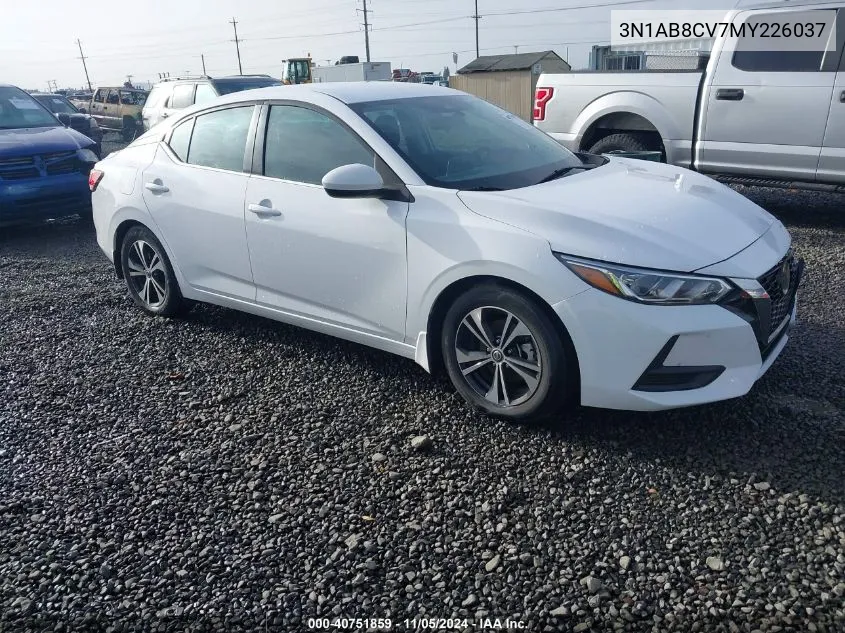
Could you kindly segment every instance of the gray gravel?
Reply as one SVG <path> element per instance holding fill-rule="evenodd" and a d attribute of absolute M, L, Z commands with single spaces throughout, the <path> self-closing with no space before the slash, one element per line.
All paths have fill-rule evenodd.
<path fill-rule="evenodd" d="M 431 378 L 410 361 L 229 310 L 202 305 L 178 322 L 147 318 L 135 310 L 95 244 L 92 227 L 74 220 L 0 232 L 0 631 L 304 631 L 307 617 L 510 617 L 532 631 L 841 631 L 845 625 L 845 231 L 841 197 L 765 190 L 745 192 L 786 220 L 809 270 L 800 305 L 800 323 L 786 352 L 746 399 L 655 415 L 586 410 L 553 425 L 521 428 L 468 411 L 445 381 Z"/>

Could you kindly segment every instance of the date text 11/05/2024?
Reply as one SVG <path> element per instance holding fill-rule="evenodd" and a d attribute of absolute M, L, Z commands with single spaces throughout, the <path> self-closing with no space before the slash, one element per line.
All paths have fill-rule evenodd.
<path fill-rule="evenodd" d="M 336 631 L 340 630 L 389 631 L 443 631 L 447 630 L 464 631 L 468 630 L 479 631 L 518 631 L 526 629 L 526 623 L 509 618 L 488 617 L 475 619 L 461 618 L 418 618 L 395 620 L 387 618 L 337 618 L 308 618 L 307 623 L 308 630 Z"/>

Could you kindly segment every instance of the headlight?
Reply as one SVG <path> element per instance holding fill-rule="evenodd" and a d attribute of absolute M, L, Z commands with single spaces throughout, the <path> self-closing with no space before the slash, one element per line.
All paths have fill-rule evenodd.
<path fill-rule="evenodd" d="M 99 159 L 95 153 L 91 149 L 85 148 L 77 150 L 76 154 L 78 159 L 83 162 L 93 164 L 99 161 Z"/>
<path fill-rule="evenodd" d="M 733 286 L 723 279 L 718 278 L 634 268 L 575 258 L 556 253 L 556 257 L 581 279 L 593 287 L 618 297 L 646 304 L 661 305 L 670 305 L 711 304 L 717 302 L 733 290 Z"/>

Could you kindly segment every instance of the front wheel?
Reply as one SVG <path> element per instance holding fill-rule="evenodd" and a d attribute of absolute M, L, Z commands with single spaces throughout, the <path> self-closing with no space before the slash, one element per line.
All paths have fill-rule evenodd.
<path fill-rule="evenodd" d="M 142 226 L 134 226 L 127 232 L 122 244 L 120 253 L 122 272 L 132 301 L 146 313 L 157 316 L 172 317 L 182 312 L 188 305 L 183 298 L 170 262 L 161 244 L 150 230 Z"/>
<path fill-rule="evenodd" d="M 578 367 L 571 341 L 562 335 L 534 299 L 509 288 L 494 284 L 484 284 L 470 290 L 456 300 L 445 316 L 442 333 L 442 352 L 448 374 L 456 389 L 470 404 L 492 415 L 517 420 L 537 419 L 548 416 L 575 402 Z"/>

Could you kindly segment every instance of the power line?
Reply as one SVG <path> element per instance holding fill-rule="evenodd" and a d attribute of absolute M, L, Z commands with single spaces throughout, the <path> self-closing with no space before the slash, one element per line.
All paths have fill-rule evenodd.
<path fill-rule="evenodd" d="M 231 22 L 229 22 L 233 25 L 234 33 L 234 41 L 236 45 L 237 57 L 238 60 L 239 74 L 243 75 L 240 52 L 239 49 L 239 41 L 237 33 L 237 22 L 234 16 Z"/>
<path fill-rule="evenodd" d="M 501 16 L 555 12 L 561 12 L 582 9 L 609 7 L 638 4 L 649 3 L 655 0 L 624 0 L 595 4 L 580 5 L 567 7 L 547 8 L 511 11 L 489 12 L 485 15 L 492 16 Z"/>
<path fill-rule="evenodd" d="M 80 53 L 80 58 L 82 61 L 87 83 L 90 91 L 92 87 L 89 75 L 88 74 L 86 62 L 86 58 L 84 55 L 81 44 L 81 42 L 78 38 L 77 41 Z"/>
<path fill-rule="evenodd" d="M 251 38 L 251 41 L 269 41 L 293 39 L 301 39 L 315 37 L 325 37 L 352 34 L 357 34 L 361 30 L 350 30 L 348 31 L 340 31 L 328 33 L 319 33 L 292 35 L 287 35 L 257 38 Z M 437 24 L 459 20 L 467 19 L 467 16 L 455 16 L 457 17 L 447 18 L 436 20 L 406 24 L 395 25 L 370 29 L 370 31 L 382 31 L 433 24 Z"/>

